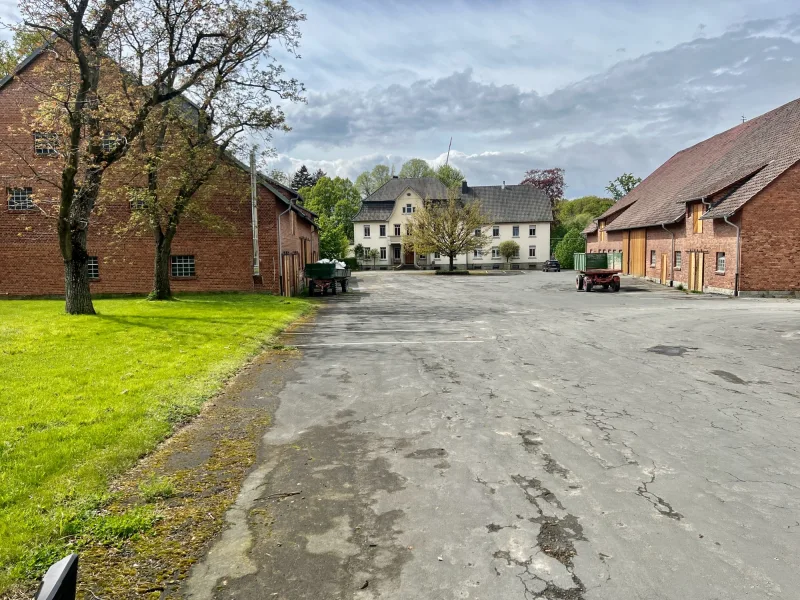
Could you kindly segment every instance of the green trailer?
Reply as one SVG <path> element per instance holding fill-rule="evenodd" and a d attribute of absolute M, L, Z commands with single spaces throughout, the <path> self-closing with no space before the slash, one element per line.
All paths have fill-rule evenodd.
<path fill-rule="evenodd" d="M 304 272 L 304 276 L 307 281 L 309 295 L 313 295 L 317 291 L 326 296 L 329 291 L 335 296 L 337 292 L 337 282 L 340 286 L 343 293 L 347 291 L 347 284 L 351 273 L 349 269 L 345 269 L 337 268 L 336 263 L 310 263 L 305 265 Z"/>
<path fill-rule="evenodd" d="M 600 285 L 606 290 L 617 292 L 620 288 L 621 257 L 621 253 L 574 253 L 574 268 L 577 273 L 576 280 L 576 291 L 582 291 L 591 292 L 594 287 Z"/>

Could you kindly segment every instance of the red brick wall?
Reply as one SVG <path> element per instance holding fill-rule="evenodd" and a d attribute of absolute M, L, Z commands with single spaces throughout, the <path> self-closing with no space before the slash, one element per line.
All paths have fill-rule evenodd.
<path fill-rule="evenodd" d="M 742 207 L 741 212 L 742 240 L 741 275 L 740 290 L 745 291 L 800 291 L 800 278 L 795 262 L 800 250 L 800 164 L 796 164 Z"/>
<path fill-rule="evenodd" d="M 59 251 L 54 218 L 59 189 L 48 181 L 59 181 L 61 160 L 34 156 L 32 133 L 27 125 L 27 115 L 35 104 L 34 86 L 44 86 L 46 70 L 30 67 L 20 80 L 13 81 L 0 91 L 0 128 L 5 142 L 0 145 L 0 179 L 2 183 L 0 213 L 0 296 L 63 295 L 63 262 Z M 249 193 L 249 175 L 237 167 L 225 166 L 220 168 L 209 183 L 208 209 L 222 227 L 210 227 L 187 214 L 183 218 L 172 246 L 172 255 L 189 254 L 195 256 L 196 278 L 172 280 L 173 291 L 259 291 L 278 292 L 276 211 L 287 206 L 261 185 L 259 189 L 259 246 L 262 269 L 262 284 L 253 279 L 251 212 Z M 89 255 L 98 257 L 100 278 L 90 284 L 94 293 L 148 293 L 152 288 L 154 249 L 151 232 L 144 224 L 130 227 L 131 209 L 126 199 L 114 193 L 122 182 L 123 174 L 112 167 L 106 174 L 101 198 L 92 213 L 88 238 Z M 32 187 L 42 209 L 16 213 L 9 210 L 5 192 L 7 187 Z M 295 235 L 284 233 L 284 244 L 295 243 L 299 235 L 311 236 L 311 225 L 299 218 Z M 51 58 L 46 54 L 35 62 L 46 65 Z"/>
<path fill-rule="evenodd" d="M 587 235 L 587 252 L 618 252 L 622 250 L 622 231 L 606 231 L 606 241 L 599 241 L 599 231 Z M 623 214 L 624 209 L 606 219 L 606 226 L 610 226 L 616 218 Z"/>

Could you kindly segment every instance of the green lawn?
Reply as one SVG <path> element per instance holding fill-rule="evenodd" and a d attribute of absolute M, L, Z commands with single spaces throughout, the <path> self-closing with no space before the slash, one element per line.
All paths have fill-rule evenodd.
<path fill-rule="evenodd" d="M 220 388 L 223 381 L 269 340 L 271 336 L 311 308 L 309 301 L 265 295 L 190 295 L 173 302 L 152 303 L 142 299 L 95 300 L 97 317 L 63 315 L 63 301 L 47 300 L 0 301 L 0 594 L 12 581 L 32 576 L 64 550 L 64 538 L 75 531 L 76 519 L 106 494 L 110 478 L 127 468 L 169 434 L 174 425 L 197 413 L 204 400 Z"/>

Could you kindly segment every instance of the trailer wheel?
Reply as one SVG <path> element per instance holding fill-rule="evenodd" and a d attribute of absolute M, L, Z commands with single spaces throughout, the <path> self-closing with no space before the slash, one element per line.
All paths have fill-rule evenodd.
<path fill-rule="evenodd" d="M 593 288 L 593 283 L 591 280 L 587 280 L 585 283 L 585 291 L 587 292 L 591 292 Z"/>
<path fill-rule="evenodd" d="M 611 286 L 613 292 L 618 292 L 620 289 L 620 282 L 616 281 L 612 283 Z"/>
<path fill-rule="evenodd" d="M 309 296 L 313 296 L 316 290 L 316 285 L 315 281 L 311 280 L 309 283 Z"/>
<path fill-rule="evenodd" d="M 608 290 L 609 286 L 609 284 L 602 284 L 603 290 Z"/>
<path fill-rule="evenodd" d="M 342 293 L 346 293 L 347 291 L 347 280 L 345 279 L 343 279 L 341 283 L 342 287 Z"/>
<path fill-rule="evenodd" d="M 337 291 L 336 282 L 335 280 L 331 282 L 331 289 L 332 293 L 334 296 L 337 295 Z"/>
<path fill-rule="evenodd" d="M 583 276 L 579 275 L 576 278 L 576 291 L 582 291 L 584 288 L 584 280 Z"/>

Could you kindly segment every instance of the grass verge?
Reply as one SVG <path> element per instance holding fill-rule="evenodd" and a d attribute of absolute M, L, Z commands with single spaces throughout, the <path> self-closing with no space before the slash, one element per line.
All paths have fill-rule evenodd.
<path fill-rule="evenodd" d="M 159 513 L 147 507 L 109 514 L 103 509 L 112 499 L 107 492 L 110 479 L 136 463 L 179 425 L 197 413 L 205 400 L 220 390 L 224 381 L 265 345 L 271 337 L 314 306 L 310 301 L 258 295 L 218 294 L 185 296 L 174 302 L 154 303 L 139 299 L 97 300 L 98 317 L 63 315 L 63 300 L 0 301 L 0 510 L 0 594 L 14 582 L 38 577 L 48 565 L 62 556 L 69 542 L 77 536 L 104 542 L 135 537 L 158 524 Z M 156 499 L 170 496 L 170 481 L 153 480 L 142 483 L 141 495 Z"/>

